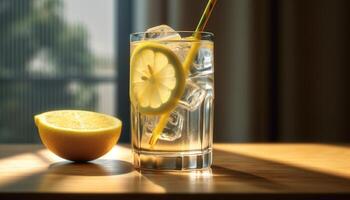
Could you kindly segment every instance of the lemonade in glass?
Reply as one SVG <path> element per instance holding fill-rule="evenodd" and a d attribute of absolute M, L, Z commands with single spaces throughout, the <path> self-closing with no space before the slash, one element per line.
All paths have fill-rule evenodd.
<path fill-rule="evenodd" d="M 130 94 L 131 106 L 132 144 L 135 167 L 141 169 L 174 170 L 182 170 L 201 169 L 210 167 L 212 159 L 213 114 L 214 88 L 214 69 L 213 34 L 207 32 L 176 31 L 165 25 L 161 25 L 142 32 L 131 34 L 130 39 L 131 56 L 130 61 Z"/>

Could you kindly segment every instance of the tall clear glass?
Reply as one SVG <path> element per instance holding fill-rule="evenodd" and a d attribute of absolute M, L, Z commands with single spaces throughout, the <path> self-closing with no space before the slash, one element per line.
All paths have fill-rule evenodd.
<path fill-rule="evenodd" d="M 153 130 L 159 122 L 161 114 L 150 114 L 141 112 L 140 107 L 140 103 L 132 100 L 132 89 L 137 86 L 130 80 L 131 118 L 132 150 L 133 150 L 134 166 L 139 169 L 166 170 L 188 170 L 209 168 L 212 162 L 212 151 L 214 99 L 214 64 L 213 41 L 213 34 L 208 32 L 199 32 L 201 41 L 190 39 L 194 33 L 189 31 L 174 32 L 150 33 L 144 32 L 134 33 L 130 35 L 130 46 L 131 56 L 136 56 L 134 51 L 139 45 L 143 45 L 147 42 L 158 44 L 173 51 L 183 67 L 186 58 L 191 50 L 191 47 L 199 43 L 199 47 L 196 49 L 194 58 L 184 80 L 185 84 L 185 88 L 179 101 L 176 102 L 176 107 L 172 109 L 167 123 L 155 145 L 150 145 L 150 140 Z M 131 74 L 134 70 L 130 69 Z"/>

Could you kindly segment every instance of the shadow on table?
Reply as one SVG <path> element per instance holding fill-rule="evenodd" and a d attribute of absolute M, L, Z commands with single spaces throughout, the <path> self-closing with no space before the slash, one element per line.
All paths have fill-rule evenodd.
<path fill-rule="evenodd" d="M 125 174 L 133 171 L 133 166 L 128 162 L 120 160 L 114 160 L 100 159 L 91 162 L 81 163 L 77 163 L 66 161 L 57 162 L 53 163 L 45 170 L 39 172 L 33 173 L 16 180 L 4 185 L 0 185 L 0 190 L 7 191 L 20 191 L 23 189 L 28 190 L 39 191 L 43 188 L 52 188 L 59 184 L 63 181 L 68 177 L 75 176 L 87 177 L 96 176 L 115 176 Z"/>
<path fill-rule="evenodd" d="M 114 160 L 100 159 L 95 161 L 83 163 L 79 163 L 66 161 L 58 162 L 51 164 L 48 169 L 48 173 L 53 174 L 65 175 L 86 176 L 101 176 L 118 175 L 128 173 L 133 171 L 133 166 L 129 162 L 118 160 Z"/>
<path fill-rule="evenodd" d="M 244 155 L 238 153 L 219 150 L 214 150 L 214 164 L 210 170 L 204 171 L 199 173 L 187 172 L 183 173 L 175 172 L 166 172 L 162 173 L 158 172 L 143 171 L 139 174 L 133 173 L 132 177 L 123 177 L 127 179 L 127 182 L 123 181 L 119 182 L 113 177 L 112 179 L 118 187 L 140 187 L 140 191 L 144 191 L 151 181 L 159 190 L 173 194 L 181 191 L 187 193 L 204 193 L 199 199 L 206 199 L 206 195 L 213 191 L 220 194 L 228 194 L 233 193 L 237 194 L 254 195 L 258 199 L 259 195 L 278 194 L 283 199 L 304 199 L 327 198 L 327 192 L 335 193 L 339 192 L 344 195 L 349 194 L 350 188 L 350 179 L 348 178 L 322 172 L 307 168 L 300 167 L 285 163 Z M 94 176 L 106 176 L 126 174 L 133 171 L 133 167 L 129 162 L 114 160 L 105 160 L 102 159 L 87 163 L 57 162 L 52 164 L 45 170 L 25 176 L 7 184 L 0 186 L 0 190 L 7 191 L 21 191 L 21 187 L 27 190 L 39 190 L 41 185 L 45 185 L 45 188 L 51 187 L 55 187 L 57 183 L 70 176 L 79 176 L 83 177 Z M 303 194 L 297 191 L 310 191 Z M 348 196 L 338 199 L 349 199 Z M 251 191 L 256 191 L 256 194 L 251 194 Z M 150 190 L 155 187 L 149 186 Z M 315 196 L 306 196 L 310 194 Z M 153 191 L 147 190 L 148 193 Z M 83 190 L 87 188 L 80 188 Z"/>
<path fill-rule="evenodd" d="M 193 193 L 206 193 L 216 191 L 231 192 L 229 191 L 225 191 L 225 185 L 219 185 L 214 183 L 236 183 L 238 187 L 243 185 L 247 185 L 250 187 L 257 187 L 266 189 L 270 190 L 275 189 L 284 190 L 285 186 L 279 183 L 268 178 L 263 177 L 250 172 L 238 169 L 229 168 L 214 164 L 210 169 L 208 169 L 197 171 L 173 172 L 157 172 L 145 170 L 146 171 L 140 171 L 140 173 L 145 180 L 143 181 L 151 181 L 156 184 L 164 188 L 168 192 L 187 191 Z M 175 182 L 182 183 L 175 186 L 170 185 Z M 233 190 L 238 190 L 235 188 L 231 188 L 233 192 Z M 140 179 L 141 182 L 144 179 Z"/>
<path fill-rule="evenodd" d="M 283 198 L 293 192 L 301 197 L 315 197 L 308 194 L 303 194 L 299 191 L 311 191 L 311 194 L 318 192 L 320 196 L 326 197 L 326 192 L 339 192 L 344 195 L 344 191 L 350 192 L 350 179 L 345 177 L 338 176 L 300 167 L 295 166 L 275 161 L 258 158 L 220 150 L 214 150 L 214 164 L 211 170 L 211 174 L 205 173 L 202 176 L 201 173 L 197 173 L 185 175 L 182 173 L 169 172 L 159 173 L 160 172 L 142 171 L 141 173 L 145 181 L 150 181 L 162 187 L 168 192 L 186 191 L 191 192 L 202 192 L 207 193 L 211 191 L 215 191 L 221 193 L 229 193 L 233 192 L 237 194 L 244 194 L 253 191 L 263 194 L 268 194 L 272 192 L 275 194 L 281 194 Z M 175 182 L 180 183 L 176 186 L 170 185 Z M 143 181 L 143 179 L 138 180 Z"/>

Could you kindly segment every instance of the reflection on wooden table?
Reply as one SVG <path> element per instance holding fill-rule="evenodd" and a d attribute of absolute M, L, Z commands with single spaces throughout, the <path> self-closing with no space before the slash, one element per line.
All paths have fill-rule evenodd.
<path fill-rule="evenodd" d="M 319 197 L 350 198 L 350 149 L 348 145 L 315 144 L 215 144 L 214 149 L 214 164 L 211 169 L 189 172 L 167 172 L 137 171 L 133 169 L 131 152 L 127 145 L 119 145 L 114 147 L 112 151 L 100 159 L 87 163 L 72 163 L 59 158 L 40 145 L 0 145 L 0 197 L 17 197 L 23 194 L 27 197 L 52 198 L 57 195 L 61 198 L 65 195 L 76 196 L 83 199 L 88 195 L 92 198 L 106 197 L 115 198 L 144 198 L 162 194 L 169 198 L 176 198 L 182 195 L 197 195 L 197 199 L 206 199 L 210 197 L 248 197 L 261 199 L 275 197 L 289 197 L 295 199 L 306 199 L 312 197 Z"/>

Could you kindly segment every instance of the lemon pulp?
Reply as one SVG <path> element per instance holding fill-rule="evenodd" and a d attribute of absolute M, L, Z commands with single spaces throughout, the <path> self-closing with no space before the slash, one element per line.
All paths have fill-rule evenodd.
<path fill-rule="evenodd" d="M 185 73 L 181 63 L 175 54 L 170 49 L 163 45 L 152 42 L 143 42 L 138 45 L 132 54 L 130 64 L 131 64 L 130 77 L 130 97 L 133 104 L 137 105 L 138 109 L 141 113 L 155 115 L 168 112 L 175 108 L 185 88 Z"/>

